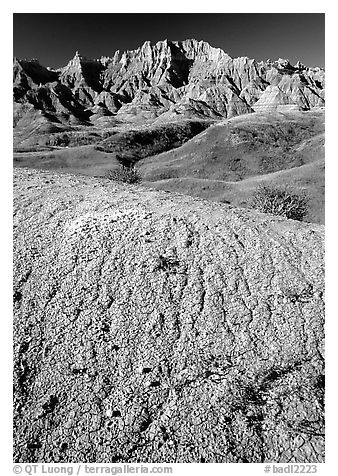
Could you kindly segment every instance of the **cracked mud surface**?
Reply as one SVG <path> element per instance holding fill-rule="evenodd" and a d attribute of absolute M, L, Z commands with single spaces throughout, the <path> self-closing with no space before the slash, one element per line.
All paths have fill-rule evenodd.
<path fill-rule="evenodd" d="M 322 462 L 324 458 L 323 272 L 323 226 L 290 221 L 178 195 L 136 187 L 119 185 L 107 180 L 18 169 L 14 178 L 14 457 L 17 462 Z"/>

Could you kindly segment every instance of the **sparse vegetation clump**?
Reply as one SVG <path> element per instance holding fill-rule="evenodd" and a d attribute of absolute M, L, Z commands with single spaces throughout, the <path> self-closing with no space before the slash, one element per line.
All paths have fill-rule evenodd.
<path fill-rule="evenodd" d="M 308 197 L 304 194 L 300 194 L 287 187 L 276 187 L 264 185 L 257 188 L 251 200 L 250 205 L 253 208 L 259 211 L 285 217 L 286 218 L 301 221 L 304 219 L 308 211 Z"/>
<path fill-rule="evenodd" d="M 122 183 L 132 184 L 136 184 L 141 182 L 141 176 L 137 169 L 133 166 L 128 167 L 124 166 L 120 166 L 120 167 L 114 170 L 111 170 L 107 172 L 106 177 L 110 180 L 116 181 Z"/>

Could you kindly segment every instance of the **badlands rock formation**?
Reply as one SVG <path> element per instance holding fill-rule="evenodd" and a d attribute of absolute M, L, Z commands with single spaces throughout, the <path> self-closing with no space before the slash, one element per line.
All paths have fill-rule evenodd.
<path fill-rule="evenodd" d="M 14 236 L 14 352 L 15 384 L 14 431 L 15 439 L 14 458 L 17 462 L 323 462 L 323 387 L 323 227 L 291 221 L 177 195 L 137 187 L 123 186 L 101 179 L 21 169 L 15 171 Z M 166 71 L 180 85 L 185 71 L 178 67 Z M 128 65 L 132 58 L 124 54 L 121 65 Z M 152 56 L 149 47 L 142 54 Z"/>
<path fill-rule="evenodd" d="M 120 121 L 125 122 L 152 121 L 156 119 L 167 121 L 183 117 L 187 118 L 220 119 L 254 111 L 269 110 L 287 106 L 304 110 L 324 106 L 324 70 L 320 68 L 308 68 L 298 62 L 294 67 L 286 60 L 258 62 L 246 57 L 232 58 L 221 49 L 212 47 L 204 41 L 188 40 L 178 42 L 165 40 L 152 45 L 148 40 L 137 50 L 121 52 L 117 51 L 111 56 L 94 60 L 86 59 L 77 52 L 65 67 L 55 71 L 40 65 L 36 60 L 30 61 L 14 59 L 14 82 L 15 124 L 24 125 L 26 114 L 31 115 L 33 110 L 40 113 L 40 128 L 52 123 L 54 127 L 84 125 L 108 126 Z"/>

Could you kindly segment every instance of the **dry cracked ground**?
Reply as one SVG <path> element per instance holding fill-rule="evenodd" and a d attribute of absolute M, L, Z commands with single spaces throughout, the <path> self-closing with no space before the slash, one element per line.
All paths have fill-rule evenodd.
<path fill-rule="evenodd" d="M 320 462 L 324 461 L 323 396 L 324 388 L 323 337 L 323 226 L 301 223 L 179 195 L 91 178 L 17 168 L 14 181 L 15 202 L 14 207 L 14 351 L 15 381 L 14 434 L 15 438 L 14 461 L 22 462 Z"/>

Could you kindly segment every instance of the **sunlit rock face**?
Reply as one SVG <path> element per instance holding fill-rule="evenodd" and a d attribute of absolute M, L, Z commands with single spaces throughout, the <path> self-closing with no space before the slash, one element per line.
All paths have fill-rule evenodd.
<path fill-rule="evenodd" d="M 36 59 L 31 61 L 14 59 L 14 100 L 20 103 L 28 103 L 63 122 L 78 120 L 95 122 L 96 114 L 92 109 L 99 105 L 122 120 L 133 121 L 155 119 L 163 114 L 167 117 L 193 116 L 217 119 L 255 111 L 270 110 L 287 105 L 304 110 L 324 106 L 324 70 L 320 68 L 309 68 L 298 61 L 293 67 L 286 59 L 258 61 L 244 57 L 232 58 L 220 48 L 214 48 L 206 42 L 191 39 L 183 41 L 160 41 L 152 45 L 148 40 L 136 50 L 113 53 L 111 57 L 103 57 L 93 60 L 85 58 L 77 52 L 67 65 L 56 71 L 41 66 Z"/>

